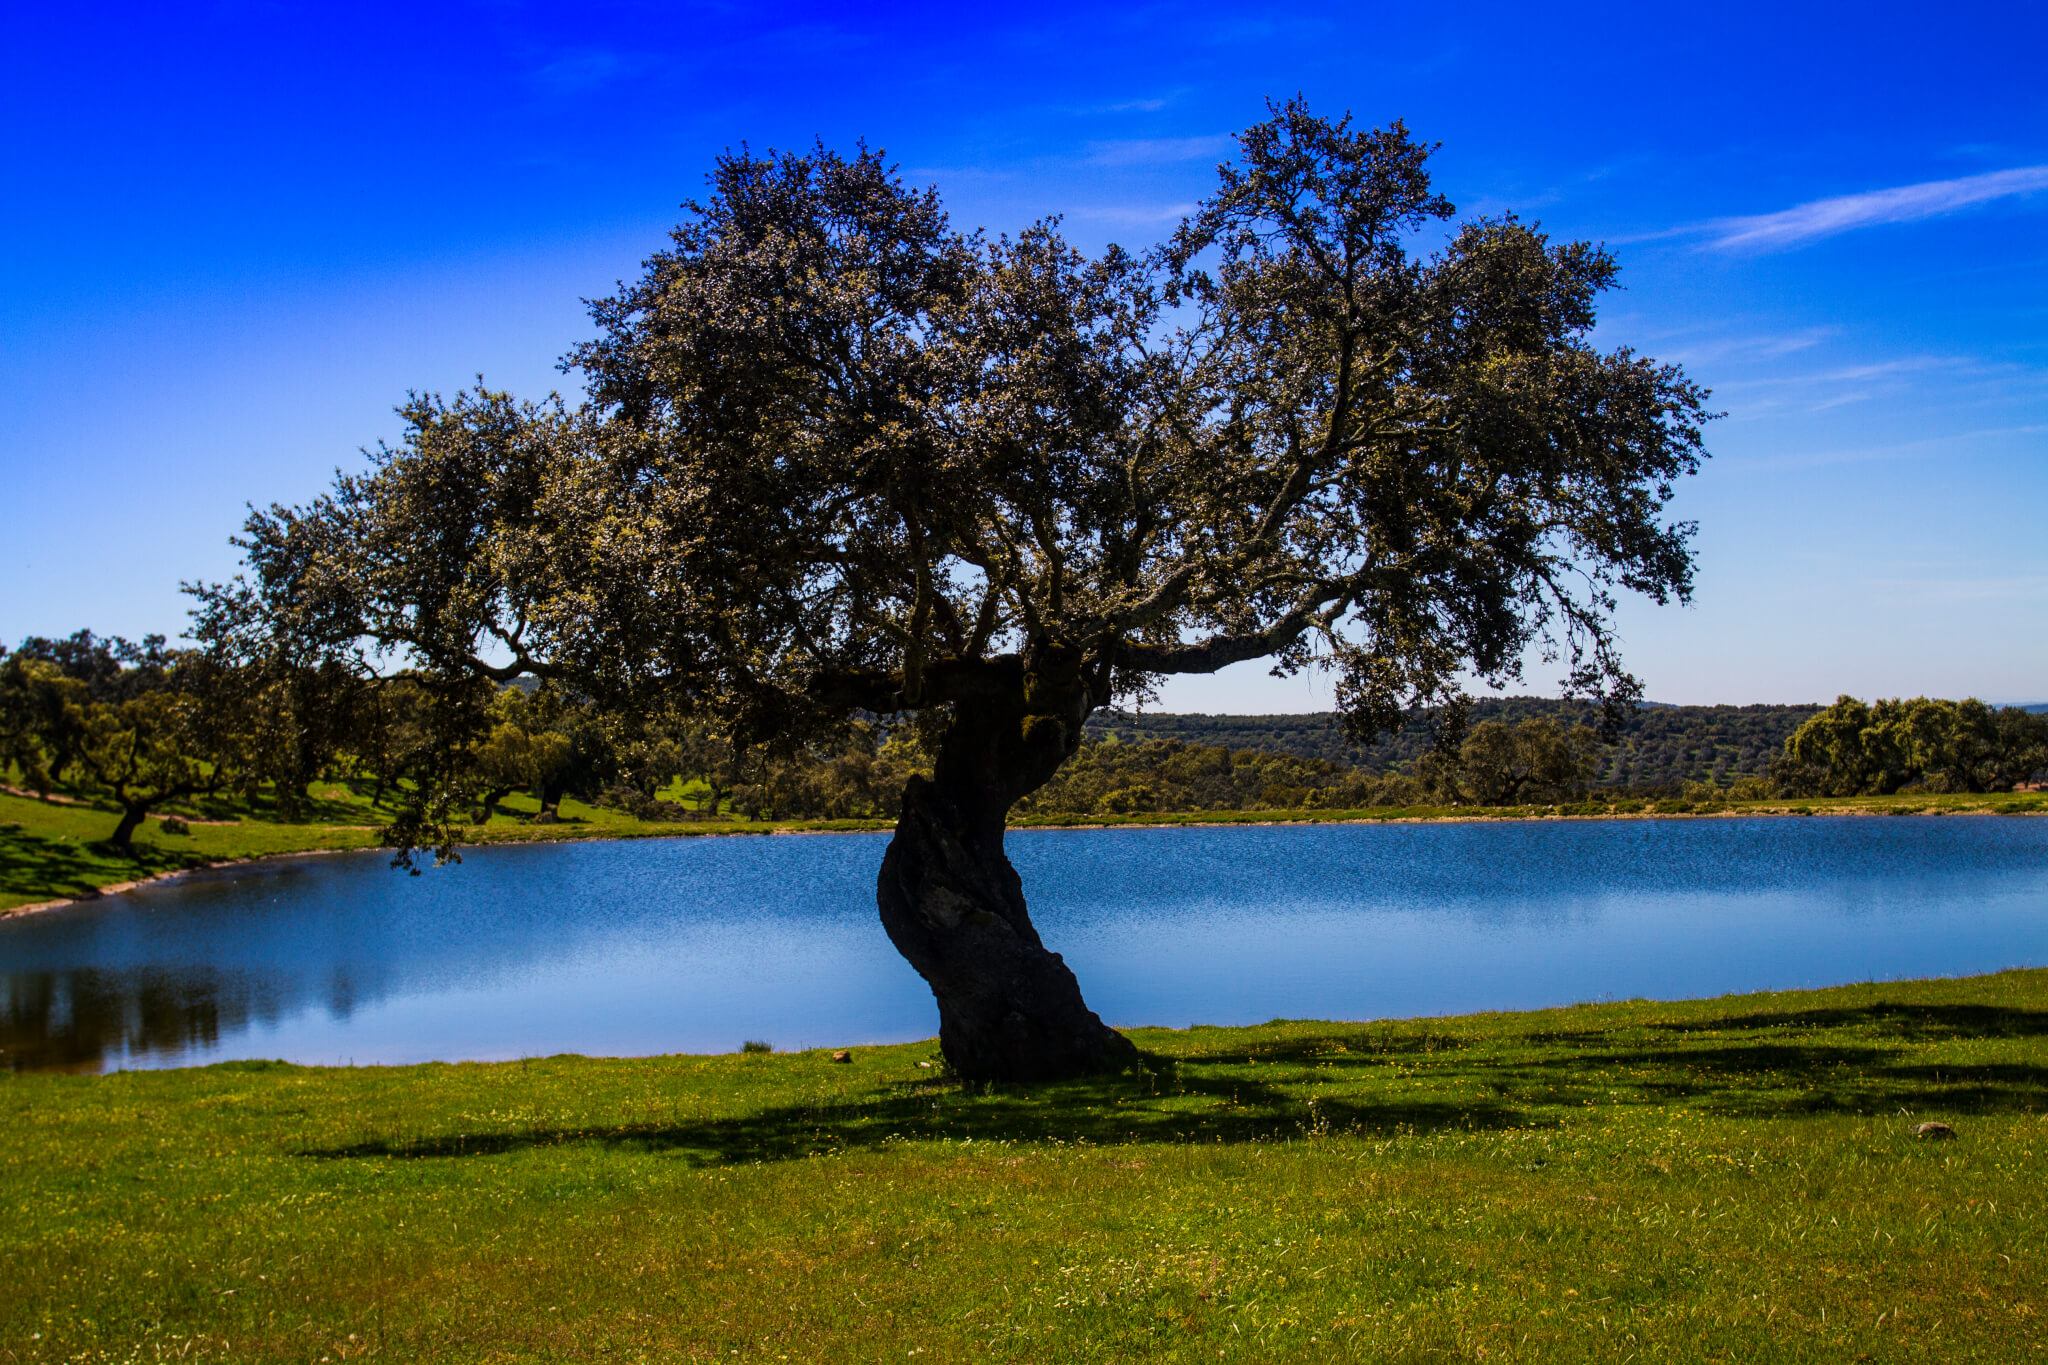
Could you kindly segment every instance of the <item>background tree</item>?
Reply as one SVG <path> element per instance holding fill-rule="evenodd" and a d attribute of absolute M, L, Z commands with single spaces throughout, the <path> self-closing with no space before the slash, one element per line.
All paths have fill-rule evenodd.
<path fill-rule="evenodd" d="M 1485 721 L 1473 726 L 1458 750 L 1457 780 L 1465 796 L 1482 805 L 1512 805 L 1534 800 L 1558 802 L 1582 798 L 1599 766 L 1599 739 L 1592 727 L 1581 724 L 1568 730 L 1547 718 L 1528 718 L 1512 728 L 1498 721 Z"/>
<path fill-rule="evenodd" d="M 247 718 L 238 705 L 241 695 L 235 681 L 197 651 L 166 649 L 164 636 L 148 636 L 141 644 L 79 632 L 65 641 L 27 640 L 0 670 L 0 732 L 6 733 L 9 756 L 32 776 L 73 773 L 119 806 L 121 814 L 107 841 L 116 850 L 130 851 L 135 832 L 151 813 L 170 803 L 219 790 L 236 778 L 247 751 Z"/>
<path fill-rule="evenodd" d="M 728 730 L 705 718 L 683 725 L 677 744 L 678 771 L 697 778 L 705 785 L 698 802 L 698 815 L 716 818 L 724 801 L 741 779 L 744 754 Z"/>
<path fill-rule="evenodd" d="M 1074 754 L 1091 711 L 1167 676 L 1271 657 L 1281 670 L 1333 667 L 1342 708 L 1361 735 L 1451 691 L 1462 672 L 1503 681 L 1539 643 L 1579 690 L 1624 705 L 1638 694 L 1612 648 L 1613 593 L 1625 587 L 1661 602 L 1690 593 L 1689 526 L 1662 519 L 1675 480 L 1697 468 L 1704 395 L 1675 368 L 1589 344 L 1596 297 L 1615 281 L 1611 256 L 1504 216 L 1464 222 L 1424 257 L 1410 249 L 1452 214 L 1404 127 L 1362 132 L 1295 102 L 1244 133 L 1214 192 L 1158 251 L 1083 258 L 1046 222 L 1008 239 L 955 232 L 933 191 L 906 188 L 875 153 L 726 157 L 645 274 L 593 308 L 599 336 L 571 357 L 589 379 L 585 405 L 524 405 L 489 391 L 408 405 L 406 439 L 312 510 L 350 557 L 343 592 L 365 635 L 439 673 L 554 678 L 611 708 L 677 705 L 770 748 L 838 742 L 858 718 L 917 714 L 933 771 L 907 781 L 877 890 L 885 930 L 935 992 L 944 1054 L 963 1076 L 1032 1080 L 1123 1065 L 1133 1050 L 1086 1007 L 1071 971 L 1041 942 L 1002 844 L 1006 814 Z"/>
<path fill-rule="evenodd" d="M 56 662 L 17 650 L 0 663 L 0 772 L 13 767 L 30 789 L 44 796 L 61 780 L 62 772 L 76 762 L 85 737 L 84 722 L 85 683 L 68 676 Z"/>
<path fill-rule="evenodd" d="M 2048 713 L 2030 713 L 2018 707 L 2003 707 L 1992 718 L 1993 735 L 1991 757 L 1987 765 L 1986 791 L 2009 791 L 2022 784 L 2039 781 L 2048 776 Z"/>
<path fill-rule="evenodd" d="M 502 688 L 493 702 L 490 731 L 476 748 L 473 763 L 484 790 L 477 804 L 476 822 L 487 823 L 501 801 L 516 790 L 529 789 L 540 795 L 572 761 L 573 743 L 566 735 L 544 727 L 546 718 L 527 715 L 534 708 L 521 688 Z"/>
<path fill-rule="evenodd" d="M 2048 764 L 2048 719 L 2013 707 L 1995 711 L 1979 700 L 1882 699 L 1868 705 L 1845 695 L 1801 726 L 1785 743 L 1782 759 L 1773 767 L 1773 780 L 1785 794 L 1812 795 L 1890 794 L 1908 786 L 1935 792 L 1981 792 L 2011 789 Z"/>
<path fill-rule="evenodd" d="M 62 638 L 28 637 L 11 653 L 0 681 L 0 730 L 6 734 L 9 753 L 31 783 L 59 784 L 79 766 L 87 738 L 85 722 L 89 706 L 124 703 L 163 686 L 165 668 L 171 657 L 165 650 L 165 636 L 147 636 L 139 645 L 119 637 L 100 637 L 87 629 Z"/>
<path fill-rule="evenodd" d="M 365 730 L 376 721 L 372 694 L 379 681 L 363 653 L 358 619 L 348 595 L 325 586 L 347 558 L 333 544 L 334 524 L 321 517 L 274 506 L 268 516 L 250 519 L 244 536 L 235 539 L 256 579 L 243 574 L 224 584 L 185 584 L 185 591 L 195 598 L 190 635 L 206 653 L 224 683 L 238 689 L 237 706 L 247 721 L 247 754 L 241 780 L 251 794 L 263 783 L 270 783 L 283 821 L 306 820 L 309 787 L 363 740 Z"/>

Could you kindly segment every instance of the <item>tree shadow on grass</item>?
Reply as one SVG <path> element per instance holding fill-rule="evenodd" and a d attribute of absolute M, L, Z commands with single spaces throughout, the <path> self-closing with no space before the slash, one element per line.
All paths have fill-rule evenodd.
<path fill-rule="evenodd" d="M 104 864 L 104 860 L 93 857 L 80 845 L 39 838 L 18 826 L 0 827 L 0 885 L 17 894 L 58 896 L 73 895 L 93 884 L 94 875 Z"/>
<path fill-rule="evenodd" d="M 132 878 L 192 865 L 194 858 L 139 842 L 131 851 L 116 850 L 97 842 L 78 842 L 48 838 L 17 825 L 0 825 L 0 886 L 10 893 L 38 898 L 90 897 L 98 894 L 98 884 L 118 878 Z"/>
<path fill-rule="evenodd" d="M 2048 1071 L 2027 1041 L 2048 1031 L 2048 1014 L 1986 1007 L 1878 1005 L 1783 1016 L 1744 1016 L 1707 1026 L 1630 1024 L 1607 1030 L 1460 1038 L 1413 1026 L 1368 1026 L 1238 1040 L 1214 1050 L 1148 1055 L 1143 1070 L 1031 1089 L 912 1080 L 866 1098 L 775 1106 L 750 1114 L 681 1122 L 398 1137 L 298 1153 L 321 1158 L 457 1158 L 580 1143 L 671 1155 L 700 1164 L 771 1162 L 908 1141 L 996 1141 L 1111 1145 L 1128 1143 L 1237 1144 L 1330 1135 L 1386 1136 L 1554 1127 L 1600 1109 L 1680 1106 L 1731 1117 L 1792 1118 L 1831 1114 L 2018 1113 L 2048 1109 Z M 2006 1054 L 1935 1062 L 1924 1045 L 1969 1040 L 2008 1044 Z"/>
<path fill-rule="evenodd" d="M 1955 1004 L 1932 1005 L 1880 1002 L 1868 1006 L 1757 1013 L 1714 1020 L 1656 1023 L 1650 1028 L 1676 1034 L 1745 1032 L 1783 1030 L 1859 1029 L 1881 1037 L 1921 1041 L 2037 1037 L 2048 1036 L 2048 1011 L 1981 1005 Z"/>
<path fill-rule="evenodd" d="M 1863 1006 L 1763 1012 L 1707 1019 L 1527 1035 L 1530 1042 L 1555 1051 L 1522 1064 L 1524 1074 L 1554 1087 L 1576 1081 L 1591 1095 L 1622 1103 L 1689 1103 L 1719 1114 L 1761 1117 L 1825 1114 L 2038 1112 L 2048 1107 L 2048 1071 L 2031 1040 L 2048 1035 L 2048 1011 L 1981 1005 L 1877 1002 Z M 1967 1056 L 1934 1062 L 1926 1053 L 1930 1045 L 1989 1044 Z"/>
<path fill-rule="evenodd" d="M 684 1156 L 705 1165 L 777 1161 L 906 1141 L 993 1141 L 1104 1146 L 1130 1143 L 1235 1144 L 1284 1140 L 1329 1133 L 1386 1134 L 1527 1127 L 1545 1121 L 1502 1104 L 1418 1098 L 1299 1094 L 1283 1085 L 1203 1069 L 1203 1059 L 1151 1057 L 1146 1071 L 1033 1087 L 957 1085 L 943 1080 L 903 1082 L 881 1096 L 857 1100 L 781 1106 L 746 1115 L 687 1122 L 582 1128 L 539 1128 L 513 1133 L 440 1135 L 372 1141 L 296 1154 L 326 1158 L 424 1158 L 490 1155 L 573 1142 Z"/>

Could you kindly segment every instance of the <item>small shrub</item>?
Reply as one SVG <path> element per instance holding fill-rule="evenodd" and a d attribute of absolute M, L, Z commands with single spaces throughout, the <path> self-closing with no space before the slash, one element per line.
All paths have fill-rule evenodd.
<path fill-rule="evenodd" d="M 172 815 L 163 817 L 158 824 L 162 834 L 176 836 L 185 836 L 190 834 L 190 826 L 186 821 L 179 817 Z"/>
<path fill-rule="evenodd" d="M 742 1043 L 741 1054 L 769 1054 L 773 1052 L 772 1045 L 766 1041 L 758 1040 L 747 1040 Z"/>

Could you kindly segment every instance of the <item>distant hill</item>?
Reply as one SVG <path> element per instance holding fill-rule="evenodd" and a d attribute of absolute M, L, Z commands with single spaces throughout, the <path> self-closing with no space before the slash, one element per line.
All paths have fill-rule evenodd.
<path fill-rule="evenodd" d="M 1690 781 L 1729 782 L 1741 776 L 1762 776 L 1789 736 L 1822 705 L 1676 706 L 1651 703 L 1638 710 L 1625 725 L 1618 743 L 1608 749 L 1598 781 L 1602 786 L 1663 787 Z M 1173 738 L 1183 742 L 1338 761 L 1376 773 L 1404 769 L 1432 743 L 1427 720 L 1414 718 L 1398 732 L 1364 748 L 1349 744 L 1330 713 L 1252 716 L 1191 714 L 1103 714 L 1091 720 L 1088 730 L 1098 738 L 1114 733 L 1122 740 Z M 1470 721 L 1498 720 L 1511 725 L 1532 717 L 1598 724 L 1597 706 L 1537 697 L 1475 698 Z"/>

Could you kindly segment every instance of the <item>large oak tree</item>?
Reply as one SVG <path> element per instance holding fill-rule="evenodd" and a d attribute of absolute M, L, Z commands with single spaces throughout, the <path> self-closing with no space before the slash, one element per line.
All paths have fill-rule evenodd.
<path fill-rule="evenodd" d="M 487 391 L 407 406 L 408 437 L 311 509 L 271 512 L 320 545 L 295 568 L 289 590 L 346 602 L 352 630 L 441 673 L 541 676 L 610 705 L 683 707 L 750 741 L 793 743 L 864 717 L 917 718 L 936 759 L 931 779 L 911 779 L 877 889 L 886 932 L 935 991 L 946 1058 L 969 1078 L 1045 1079 L 1123 1065 L 1132 1048 L 1087 1008 L 1073 975 L 1035 930 L 1004 848 L 1005 813 L 1074 754 L 1090 711 L 1176 675 L 1257 659 L 1335 670 L 1341 709 L 1363 731 L 1448 694 L 1463 674 L 1504 681 L 1539 642 L 1564 664 L 1573 690 L 1631 702 L 1610 629 L 1617 590 L 1682 601 L 1690 591 L 1689 526 L 1664 516 L 1674 481 L 1698 466 L 1704 394 L 1675 367 L 1590 344 L 1596 297 L 1615 282 L 1614 258 L 1592 244 L 1556 243 L 1512 215 L 1456 222 L 1405 127 L 1366 131 L 1316 117 L 1297 100 L 1244 133 L 1215 190 L 1161 247 L 1080 255 L 1049 221 L 1009 238 L 955 231 L 934 192 L 907 187 L 878 154 L 728 155 L 642 277 L 592 306 L 598 335 L 570 357 L 588 380 L 583 404 L 530 406 Z"/>

